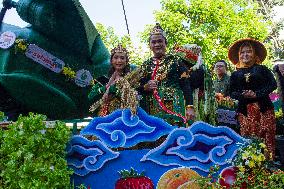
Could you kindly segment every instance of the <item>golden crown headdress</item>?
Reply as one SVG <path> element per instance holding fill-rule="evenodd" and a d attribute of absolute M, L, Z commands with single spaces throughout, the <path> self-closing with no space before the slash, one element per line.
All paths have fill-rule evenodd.
<path fill-rule="evenodd" d="M 155 25 L 150 33 L 150 37 L 152 35 L 161 35 L 165 37 L 166 37 L 166 34 L 162 28 L 159 23 L 155 23 L 157 24 Z"/>
<path fill-rule="evenodd" d="M 128 52 L 126 48 L 122 47 L 122 44 L 117 44 L 119 45 L 111 50 L 111 55 L 115 54 L 116 53 L 125 53 L 128 58 Z"/>

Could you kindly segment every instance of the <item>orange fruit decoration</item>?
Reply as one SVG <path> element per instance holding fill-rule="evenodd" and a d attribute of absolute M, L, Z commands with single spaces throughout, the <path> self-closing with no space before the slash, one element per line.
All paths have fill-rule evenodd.
<path fill-rule="evenodd" d="M 190 182 L 187 182 L 179 186 L 177 189 L 200 189 L 199 185 L 197 185 L 199 184 L 193 181 L 188 181 Z"/>
<path fill-rule="evenodd" d="M 200 188 L 197 183 L 193 182 L 195 178 L 199 178 L 200 176 L 199 174 L 189 168 L 184 167 L 182 168 L 175 168 L 168 171 L 163 174 L 160 178 L 157 185 L 157 189 L 189 189 L 187 188 L 194 189 L 198 189 Z"/>

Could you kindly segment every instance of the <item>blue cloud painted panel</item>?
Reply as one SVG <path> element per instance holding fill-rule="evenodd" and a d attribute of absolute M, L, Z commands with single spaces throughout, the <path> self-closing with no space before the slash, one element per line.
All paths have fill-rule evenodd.
<path fill-rule="evenodd" d="M 84 176 L 91 172 L 97 171 L 99 169 L 108 161 L 115 159 L 119 156 L 119 152 L 114 152 L 110 149 L 104 144 L 100 141 L 96 140 L 97 141 L 90 141 L 82 136 L 76 135 L 74 136 L 73 136 L 70 142 L 67 147 L 67 162 L 69 167 L 71 167 L 76 175 Z"/>
<path fill-rule="evenodd" d="M 123 147 L 130 147 L 142 142 L 157 141 L 161 136 L 169 134 L 173 129 L 178 128 L 169 124 L 162 119 L 152 116 L 148 115 L 142 108 L 138 108 L 137 115 L 132 115 L 129 109 L 119 110 L 114 111 L 113 113 L 107 116 L 103 117 L 97 117 L 92 120 L 87 127 L 82 130 L 80 134 L 83 135 L 93 135 L 97 137 L 104 143 L 108 146 L 112 148 Z"/>
<path fill-rule="evenodd" d="M 221 169 L 226 167 L 230 165 L 230 161 L 234 158 L 239 148 L 239 144 L 247 143 L 247 140 L 243 138 L 236 133 L 228 127 L 215 127 L 203 122 L 195 122 L 191 127 L 187 128 L 180 128 L 176 129 L 171 133 L 167 137 L 166 141 L 158 147 L 149 151 L 140 161 L 145 161 L 149 160 L 161 165 L 167 166 L 172 165 L 176 165 L 188 167 L 198 169 L 204 172 L 204 174 L 208 173 L 211 166 L 220 165 Z"/>

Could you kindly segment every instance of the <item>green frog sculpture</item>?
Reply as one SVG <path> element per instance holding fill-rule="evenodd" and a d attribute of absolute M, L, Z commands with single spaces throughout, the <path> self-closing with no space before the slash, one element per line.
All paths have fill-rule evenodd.
<path fill-rule="evenodd" d="M 23 28 L 7 24 L 2 24 L 0 40 L 0 111 L 4 111 L 11 118 L 15 117 L 20 113 L 34 112 L 47 115 L 51 119 L 67 119 L 82 118 L 90 115 L 89 111 L 90 103 L 88 100 L 87 95 L 97 78 L 106 74 L 109 68 L 109 53 L 102 41 L 99 34 L 78 0 L 19 0 L 17 3 L 10 0 L 4 0 L 1 12 L 2 19 L 7 9 L 12 8 L 16 8 L 18 14 L 22 19 L 31 25 Z"/>

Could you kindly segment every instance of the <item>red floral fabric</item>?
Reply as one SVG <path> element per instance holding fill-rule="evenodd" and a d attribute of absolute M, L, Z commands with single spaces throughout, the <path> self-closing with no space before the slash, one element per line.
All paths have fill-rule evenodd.
<path fill-rule="evenodd" d="M 104 103 L 106 104 L 103 104 L 98 114 L 98 115 L 102 117 L 108 115 L 109 113 L 109 103 Z"/>
<path fill-rule="evenodd" d="M 275 141 L 276 127 L 276 123 L 274 111 L 273 109 L 270 109 L 264 112 L 260 112 L 260 109 L 258 103 L 247 104 L 247 112 L 248 112 L 247 116 L 244 116 L 244 115 L 240 113 L 238 117 L 238 118 L 240 125 L 240 134 L 243 136 L 252 136 L 257 137 L 263 139 L 267 147 L 268 151 L 269 154 L 266 154 L 267 158 L 272 159 L 270 158 L 274 159 L 275 155 Z"/>

